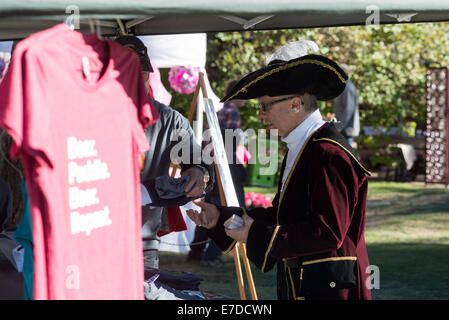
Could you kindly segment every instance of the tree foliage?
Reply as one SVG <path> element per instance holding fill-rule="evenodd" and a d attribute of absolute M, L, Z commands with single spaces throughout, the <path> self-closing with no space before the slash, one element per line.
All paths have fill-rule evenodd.
<path fill-rule="evenodd" d="M 449 42 L 448 23 L 419 23 L 376 26 L 335 27 L 325 28 L 279 30 L 267 31 L 252 31 L 210 34 L 208 38 L 208 72 L 214 89 L 219 95 L 223 94 L 224 83 L 229 79 L 238 79 L 264 65 L 266 56 L 288 42 L 302 39 L 313 40 L 317 43 L 320 49 L 319 53 L 351 67 L 351 77 L 359 92 L 359 99 L 362 126 L 382 126 L 387 128 L 399 125 L 408 121 L 415 121 L 420 129 L 425 129 L 425 97 L 426 65 L 435 66 L 449 66 Z M 253 127 L 258 125 L 254 116 L 256 112 L 255 105 L 250 105 L 248 112 L 244 112 L 245 125 Z M 324 112 L 332 111 L 332 103 L 321 104 Z"/>
<path fill-rule="evenodd" d="M 236 32 L 226 33 L 222 32 L 208 35 L 208 73 L 214 90 L 220 97 L 223 93 L 224 85 L 228 79 L 238 79 L 264 65 L 266 57 L 288 42 L 303 39 L 316 41 L 320 49 L 318 53 L 326 56 L 338 62 L 347 64 L 351 69 L 351 78 L 358 90 L 361 121 L 361 126 L 377 126 L 387 128 L 400 127 L 410 120 L 416 122 L 418 129 L 425 130 L 426 118 L 426 68 L 431 67 L 449 67 L 449 42 L 448 23 L 413 23 L 377 26 L 330 27 L 326 28 Z M 396 163 L 385 150 L 381 150 L 385 137 L 364 137 L 363 132 L 357 140 L 361 148 L 371 148 L 377 162 L 389 165 Z M 241 113 L 243 127 L 256 129 L 264 127 L 257 117 L 257 104 L 251 101 Z M 322 113 L 333 113 L 333 101 L 319 104 Z"/>
<path fill-rule="evenodd" d="M 224 87 L 227 80 L 240 78 L 264 65 L 266 57 L 288 42 L 303 39 L 316 41 L 320 49 L 318 53 L 326 56 L 340 63 L 344 63 L 350 66 L 352 80 L 358 90 L 361 121 L 361 127 L 368 126 L 399 127 L 408 121 L 417 122 L 417 129 L 425 130 L 426 112 L 425 100 L 426 92 L 426 67 L 449 67 L 449 42 L 448 23 L 411 23 L 376 26 L 333 27 L 325 28 L 232 32 L 208 33 L 207 71 L 213 89 L 219 97 L 223 96 Z M 255 101 L 250 101 L 245 109 L 241 111 L 243 129 L 251 128 L 255 129 L 262 128 L 263 124 L 257 117 L 257 105 Z M 192 96 L 173 94 L 177 109 L 183 109 L 186 115 Z M 359 144 L 366 147 L 372 147 L 377 144 L 362 135 L 358 139 Z M 333 112 L 333 101 L 319 104 L 323 113 Z"/>

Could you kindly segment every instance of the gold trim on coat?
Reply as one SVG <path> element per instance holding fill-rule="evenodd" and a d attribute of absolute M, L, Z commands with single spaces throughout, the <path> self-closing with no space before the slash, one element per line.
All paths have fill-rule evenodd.
<path fill-rule="evenodd" d="M 228 248 L 229 249 L 227 249 L 224 251 L 223 252 L 224 254 L 228 254 L 231 250 L 232 252 L 232 250 L 237 242 L 237 240 L 234 240 Z"/>
<path fill-rule="evenodd" d="M 288 268 L 288 272 L 289 276 L 292 289 L 293 299 L 295 300 L 297 299 L 296 295 L 296 291 L 293 279 L 291 274 L 291 270 L 290 267 L 286 267 Z"/>
<path fill-rule="evenodd" d="M 265 253 L 264 260 L 261 270 L 262 271 L 264 271 L 268 257 L 268 253 L 269 253 L 273 244 L 275 238 L 280 228 L 280 225 L 278 225 L 276 226 L 270 241 L 268 248 Z"/>
<path fill-rule="evenodd" d="M 305 142 L 297 156 L 293 165 L 285 182 L 285 183 L 282 187 L 281 196 L 280 194 L 278 206 L 276 214 L 276 219 L 277 225 L 273 234 L 270 242 L 265 254 L 265 258 L 261 269 L 263 272 L 268 256 L 268 254 L 271 250 L 272 245 L 277 234 L 281 226 L 279 224 L 279 213 L 283 197 L 290 181 L 292 175 L 303 152 L 305 148 L 316 131 L 318 131 L 321 127 L 312 132 L 312 133 Z"/>
<path fill-rule="evenodd" d="M 281 205 L 282 200 L 289 183 L 294 171 L 305 148 L 308 144 L 313 135 L 318 131 L 321 127 L 312 132 L 312 133 L 305 142 L 300 151 L 292 167 L 286 180 L 284 185 L 282 187 L 281 195 L 280 195 L 278 207 L 277 212 L 277 223 L 279 226 L 279 213 Z"/>
<path fill-rule="evenodd" d="M 331 261 L 335 261 L 350 260 L 357 260 L 357 257 L 352 256 L 348 256 L 346 257 L 333 257 L 318 259 L 305 261 L 301 264 L 304 266 L 319 263 Z"/>
<path fill-rule="evenodd" d="M 369 176 L 371 176 L 371 172 L 367 170 L 355 156 L 346 148 L 342 145 L 336 141 L 328 138 L 318 138 L 320 139 L 315 139 L 312 141 L 323 141 L 321 140 L 332 142 L 330 143 L 334 143 L 338 145 L 343 149 L 347 152 L 346 153 L 350 155 L 360 166 Z"/>
<path fill-rule="evenodd" d="M 223 252 L 224 254 L 228 254 L 233 248 L 237 242 L 237 240 L 234 240 L 228 248 L 224 251 Z M 241 208 L 243 211 L 243 215 L 247 213 L 245 208 Z"/>

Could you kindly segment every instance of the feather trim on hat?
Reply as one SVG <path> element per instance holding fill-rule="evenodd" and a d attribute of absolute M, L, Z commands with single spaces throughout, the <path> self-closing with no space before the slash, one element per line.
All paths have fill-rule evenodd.
<path fill-rule="evenodd" d="M 266 58 L 266 64 L 274 63 L 277 61 L 287 61 L 307 55 L 311 52 L 315 53 L 319 51 L 318 45 L 314 42 L 309 40 L 298 40 L 300 41 L 290 42 L 277 50 L 271 55 Z"/>

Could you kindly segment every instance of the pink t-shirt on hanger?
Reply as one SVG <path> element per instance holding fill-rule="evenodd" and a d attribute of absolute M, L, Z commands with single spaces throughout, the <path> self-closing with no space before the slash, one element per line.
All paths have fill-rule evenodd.
<path fill-rule="evenodd" d="M 32 215 L 35 264 L 34 299 L 143 299 L 143 271 L 139 174 L 141 154 L 149 148 L 143 129 L 153 123 L 158 115 L 149 103 L 143 84 L 139 60 L 135 53 L 110 40 L 99 40 L 96 35 L 84 35 L 62 24 L 32 35 L 17 45 L 8 71 L 0 86 L 0 124 L 14 139 L 11 156 L 21 155 L 25 170 Z"/>

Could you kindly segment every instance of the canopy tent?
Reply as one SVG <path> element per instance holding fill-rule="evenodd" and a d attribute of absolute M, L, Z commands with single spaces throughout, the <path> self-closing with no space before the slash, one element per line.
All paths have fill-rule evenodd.
<path fill-rule="evenodd" d="M 103 35 L 114 35 L 120 32 L 141 35 L 253 30 L 305 28 L 329 26 L 337 26 L 426 22 L 449 21 L 449 0 L 362 0 L 358 1 L 342 0 L 276 0 L 207 0 L 126 0 L 1 0 L 0 5 L 0 39 L 6 40 L 23 38 L 34 32 L 45 29 L 68 18 L 79 14 L 81 32 L 89 32 L 88 19 L 99 19 Z"/>

